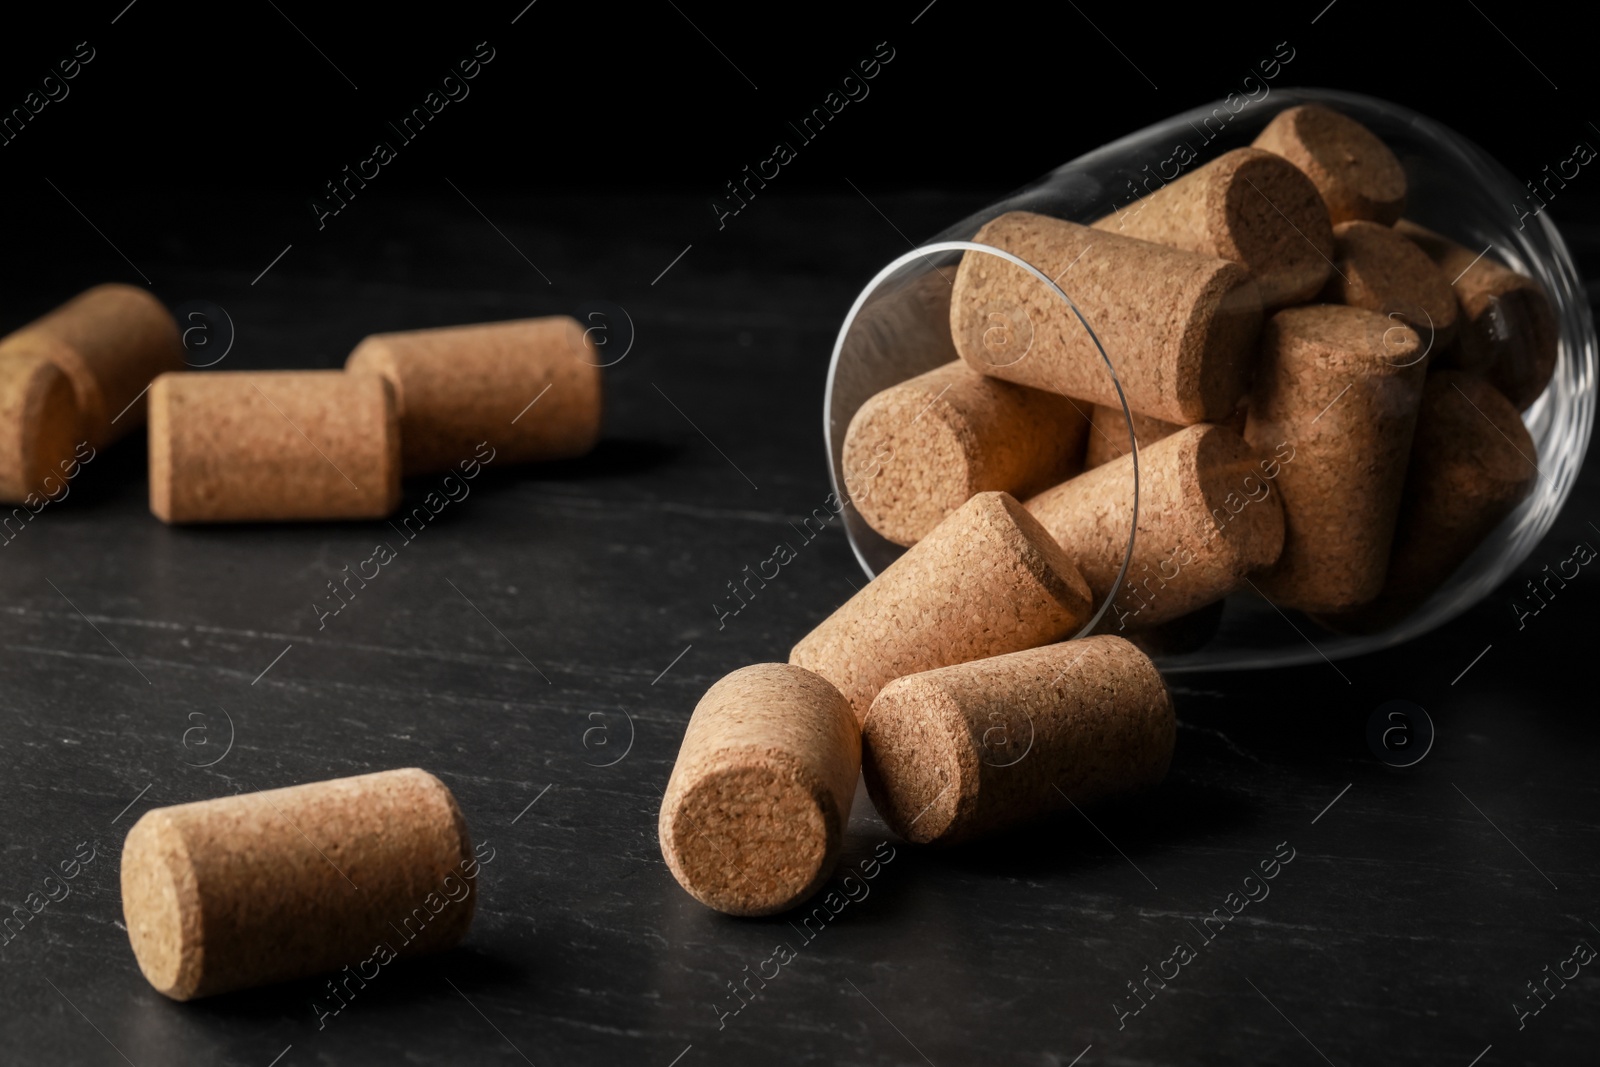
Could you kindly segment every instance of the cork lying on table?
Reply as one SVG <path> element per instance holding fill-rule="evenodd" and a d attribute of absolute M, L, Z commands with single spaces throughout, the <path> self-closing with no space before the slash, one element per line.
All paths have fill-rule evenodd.
<path fill-rule="evenodd" d="M 1087 425 L 1084 411 L 1089 407 L 1066 397 L 986 377 L 957 360 L 874 395 L 853 417 L 845 438 L 842 463 L 850 502 L 875 531 L 896 544 L 910 546 L 979 491 L 1005 491 L 1017 496 L 1031 495 L 1079 471 Z"/>
<path fill-rule="evenodd" d="M 105 284 L 90 289 L 0 341 L 0 359 L 20 353 L 43 355 L 52 360 L 72 382 L 83 425 L 83 439 L 96 448 L 109 444 L 146 422 L 145 390 L 157 375 L 184 368 L 184 354 L 177 325 L 162 303 L 142 289 L 120 284 Z"/>
<path fill-rule="evenodd" d="M 1156 626 L 1220 599 L 1242 585 L 1247 575 L 1274 562 L 1283 546 L 1284 524 L 1279 497 L 1271 488 L 1283 468 L 1275 443 L 1258 451 L 1226 427 L 1204 424 L 1187 427 L 1139 451 L 1138 531 L 1126 579 L 1099 628 L 1104 632 L 1121 633 Z M 1133 455 L 1125 455 L 1028 500 L 1025 506 L 1077 564 L 1098 604 L 1105 602 L 1126 557 L 1134 509 Z"/>
<path fill-rule="evenodd" d="M 864 718 L 879 690 L 891 680 L 904 675 L 1058 641 L 1081 628 L 1091 616 L 1090 592 L 1077 568 L 1045 530 L 1014 498 L 1004 492 L 985 492 L 972 497 L 796 644 L 788 661 L 828 678 L 848 700 L 858 718 Z"/>
<path fill-rule="evenodd" d="M 1537 477 L 1535 446 L 1516 409 L 1496 389 L 1481 378 L 1456 371 L 1441 371 L 1427 377 L 1385 582 L 1378 598 L 1345 614 L 1318 616 L 1318 621 L 1337 631 L 1367 633 L 1385 629 L 1409 615 L 1457 569 L 1480 543 L 1530 492 Z"/>
<path fill-rule="evenodd" d="M 1419 359 L 1447 349 L 1456 337 L 1458 304 L 1448 280 L 1425 253 L 1394 228 L 1356 219 L 1335 226 L 1336 251 L 1335 268 L 1322 295 L 1324 302 L 1344 304 L 1375 311 L 1414 330 L 1423 342 Z"/>
<path fill-rule="evenodd" d="M 130 830 L 122 852 L 121 889 L 124 921 L 140 969 L 156 991 L 180 1001 L 318 974 L 339 968 L 444 950 L 464 938 L 475 911 L 477 865 L 465 821 L 449 789 L 434 776 L 414 767 L 150 810 Z"/>
<path fill-rule="evenodd" d="M 739 916 L 769 915 L 796 905 L 821 887 L 836 866 L 860 766 L 860 734 L 854 713 L 839 691 L 825 679 L 794 665 L 770 663 L 743 668 L 717 682 L 695 707 L 664 795 L 657 826 L 663 855 L 676 880 L 695 898 L 718 911 Z"/>
<path fill-rule="evenodd" d="M 43 355 L 17 354 L 0 359 L 0 503 L 32 505 L 42 497 L 57 499 L 77 468 L 76 446 L 79 442 L 80 416 L 71 382 L 52 360 Z"/>
<path fill-rule="evenodd" d="M 1228 418 L 1246 385 L 1261 316 L 1259 289 L 1237 263 L 1025 212 L 1008 212 L 984 225 L 972 239 L 1014 254 L 1055 281 L 1075 301 L 1115 368 L 1131 408 L 1143 414 L 1184 425 Z M 967 251 L 958 267 L 951 306 L 951 331 L 958 353 L 975 371 L 1012 382 L 1112 406 L 1121 404 L 1101 353 L 1071 308 L 1039 279 L 992 254 Z"/>
<path fill-rule="evenodd" d="M 1155 785 L 1166 775 L 1175 745 L 1176 722 L 1166 685 L 1150 660 L 1125 639 L 1099 635 L 898 678 L 878 694 L 864 727 L 864 773 L 869 792 L 879 813 L 897 834 L 914 843 L 952 843 L 975 838 L 1050 812 Z"/>
<path fill-rule="evenodd" d="M 1089 431 L 1087 435 L 1083 468 L 1087 470 L 1098 467 L 1129 452 L 1129 422 L 1121 407 L 1095 404 L 1091 410 Z M 1132 427 L 1138 446 L 1143 449 L 1181 429 L 1180 425 L 1132 412 Z"/>
<path fill-rule="evenodd" d="M 516 463 L 574 458 L 591 451 L 599 437 L 602 411 L 602 356 L 591 338 L 575 318 L 553 317 L 370 335 L 357 345 L 346 361 L 346 370 L 375 372 L 387 378 L 394 389 L 400 425 L 403 473 L 409 475 L 451 469 L 487 440 L 502 461 Z"/>
<path fill-rule="evenodd" d="M 1231 151 L 1095 223 L 1095 228 L 1233 261 L 1243 266 L 1257 283 L 1262 302 L 1268 309 L 1309 300 L 1322 288 L 1330 273 L 1333 243 L 1327 209 L 1317 188 L 1300 169 L 1281 156 L 1255 147 Z"/>
<path fill-rule="evenodd" d="M 1389 147 L 1362 124 L 1320 104 L 1291 107 L 1275 116 L 1253 142 L 1254 146 L 1283 156 L 1304 172 L 1321 193 L 1333 225 L 1352 219 L 1364 219 L 1387 225 L 1393 224 L 1404 211 L 1407 185 L 1403 168 Z"/>
<path fill-rule="evenodd" d="M 1264 327 L 1256 385 L 1250 404 L 1245 438 L 1258 450 L 1271 450 L 1285 442 L 1294 452 L 1293 462 L 1284 463 L 1275 483 L 1282 495 L 1285 525 L 1283 552 L 1274 567 L 1253 580 L 1259 591 L 1278 607 L 1323 613 L 1343 611 L 1374 598 L 1382 588 L 1425 376 L 1417 334 L 1372 311 L 1336 305 L 1315 305 L 1280 311 Z"/>
<path fill-rule="evenodd" d="M 392 389 L 382 376 L 332 371 L 186 373 L 162 376 L 151 386 L 149 439 L 150 505 L 155 516 L 170 523 L 380 518 L 394 510 L 400 499 L 400 443 Z"/>

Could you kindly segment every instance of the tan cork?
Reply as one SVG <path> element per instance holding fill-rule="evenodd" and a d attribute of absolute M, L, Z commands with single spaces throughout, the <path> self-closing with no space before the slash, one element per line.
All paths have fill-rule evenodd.
<path fill-rule="evenodd" d="M 863 719 L 880 689 L 896 677 L 1058 641 L 1082 627 L 1091 616 L 1091 593 L 1079 571 L 1040 524 L 1009 493 L 985 491 L 966 502 L 795 645 L 788 661 L 821 675 L 836 686 Z"/>
<path fill-rule="evenodd" d="M 1382 587 L 1425 375 L 1417 334 L 1375 312 L 1339 305 L 1314 305 L 1280 311 L 1266 322 L 1245 439 L 1263 453 L 1287 446 L 1293 459 L 1285 462 L 1274 484 L 1282 495 L 1285 523 L 1284 548 L 1276 566 L 1253 580 L 1261 593 L 1278 607 L 1325 613 L 1341 611 L 1374 598 Z"/>
<path fill-rule="evenodd" d="M 313 975 L 368 961 L 386 945 L 388 958 L 415 956 L 452 947 L 465 936 L 475 911 L 477 867 L 466 823 L 449 789 L 433 775 L 414 767 L 155 809 L 142 816 L 128 833 L 120 862 L 123 916 L 139 967 L 156 991 L 180 1001 Z"/>
<path fill-rule="evenodd" d="M 1243 266 L 1257 282 L 1262 303 L 1269 309 L 1306 301 L 1318 293 L 1329 276 L 1334 244 L 1327 211 L 1318 189 L 1300 169 L 1281 156 L 1256 148 L 1240 148 L 1229 152 L 1094 224 L 1095 228 L 1233 261 Z"/>
<path fill-rule="evenodd" d="M 870 796 L 891 830 L 912 843 L 952 843 L 971 839 L 1053 812 L 1153 786 L 1165 777 L 1175 747 L 1176 721 L 1167 688 L 1150 659 L 1122 637 L 1095 636 L 957 665 L 897 679 L 878 694 L 863 729 L 863 768 Z"/>
<path fill-rule="evenodd" d="M 1089 404 L 988 377 L 956 360 L 877 394 L 854 415 L 846 435 L 842 462 L 850 502 L 875 531 L 896 544 L 910 546 L 976 493 L 999 490 L 1019 497 L 1031 495 L 1070 476 L 1080 470 Z"/>
<path fill-rule="evenodd" d="M 972 240 L 1011 252 L 1053 279 L 1072 298 L 1103 345 L 1134 411 L 1182 425 L 1227 418 L 1246 386 L 1261 318 L 1259 290 L 1244 269 L 1236 263 L 1025 212 L 1008 212 L 986 224 Z M 952 335 L 959 354 L 975 370 L 994 377 L 1111 406 L 1121 405 L 1098 348 L 1070 308 L 1038 279 L 994 255 L 968 251 L 960 261 L 951 308 Z"/>
<path fill-rule="evenodd" d="M 70 379 L 46 355 L 17 353 L 0 357 L 0 502 L 30 505 L 44 498 L 58 499 L 66 483 L 76 471 L 75 447 L 79 443 L 80 415 Z"/>
<path fill-rule="evenodd" d="M 1128 421 L 1121 407 L 1094 404 L 1090 416 L 1090 428 L 1087 435 L 1083 468 L 1088 471 L 1130 452 Z M 1135 439 L 1142 450 L 1183 428 L 1179 425 L 1132 412 L 1132 422 Z"/>
<path fill-rule="evenodd" d="M 408 475 L 452 469 L 486 441 L 496 450 L 498 462 L 517 463 L 575 458 L 590 452 L 599 438 L 602 409 L 601 355 L 583 327 L 570 316 L 553 317 L 370 335 L 358 344 L 346 361 L 346 370 L 376 372 L 393 385 L 400 422 L 403 472 Z"/>
<path fill-rule="evenodd" d="M 1426 381 L 1385 583 L 1378 598 L 1345 614 L 1317 617 L 1325 626 L 1347 632 L 1376 632 L 1398 622 L 1422 604 L 1461 565 L 1483 539 L 1528 495 L 1537 477 L 1535 445 L 1513 405 L 1482 378 L 1456 371 L 1431 373 Z"/>
<path fill-rule="evenodd" d="M 382 376 L 336 371 L 170 373 L 157 379 L 150 391 L 149 465 L 151 511 L 168 523 L 382 518 L 394 510 L 400 499 L 400 443 L 392 389 Z"/>
<path fill-rule="evenodd" d="M 1392 227 L 1361 220 L 1342 222 L 1334 228 L 1336 247 L 1335 268 L 1322 295 L 1323 302 L 1345 304 L 1381 313 L 1414 329 L 1421 339 L 1424 353 L 1430 356 L 1449 347 L 1455 338 L 1458 314 L 1457 299 L 1447 280 L 1429 257 Z"/>
<path fill-rule="evenodd" d="M 1222 426 L 1202 424 L 1185 428 L 1139 451 L 1138 530 L 1126 579 L 1099 628 L 1104 632 L 1121 633 L 1148 628 L 1177 618 L 1224 597 L 1242 585 L 1249 574 L 1275 561 L 1283 545 L 1284 527 L 1281 506 L 1267 472 L 1278 469 L 1268 448 L 1259 455 L 1237 434 Z M 1126 557 L 1134 503 L 1133 455 L 1125 455 L 1028 500 L 1026 507 L 1077 564 L 1099 605 L 1107 598 Z"/>
<path fill-rule="evenodd" d="M 98 449 L 146 422 L 145 390 L 157 375 L 184 368 L 184 354 L 176 322 L 161 302 L 142 289 L 120 284 L 104 284 L 90 289 L 0 341 L 0 357 L 14 353 L 38 353 L 54 361 L 72 382 L 88 443 Z"/>
<path fill-rule="evenodd" d="M 695 707 L 663 798 L 658 824 L 662 854 L 675 878 L 693 897 L 715 910 L 738 916 L 770 915 L 793 907 L 819 889 L 836 866 L 860 767 L 860 730 L 844 697 L 824 678 L 791 664 L 765 663 L 743 668 L 716 682 Z"/>
<path fill-rule="evenodd" d="M 1275 116 L 1254 141 L 1254 147 L 1281 155 L 1305 173 L 1321 193 L 1332 224 L 1360 218 L 1389 226 L 1399 219 L 1405 205 L 1407 186 L 1404 171 L 1394 153 L 1365 126 L 1327 107 L 1313 104 L 1289 108 Z"/>
<path fill-rule="evenodd" d="M 1537 282 L 1494 261 L 1490 255 L 1470 250 L 1405 219 L 1395 229 L 1417 244 L 1452 284 L 1463 318 L 1453 359 L 1445 362 L 1461 369 L 1486 373 L 1490 382 L 1520 411 L 1525 410 L 1541 395 L 1553 376 L 1558 360 L 1558 327 L 1551 303 Z"/>

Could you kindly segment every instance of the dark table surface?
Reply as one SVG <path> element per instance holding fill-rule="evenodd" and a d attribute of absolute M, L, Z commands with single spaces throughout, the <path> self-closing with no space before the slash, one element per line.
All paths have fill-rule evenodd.
<path fill-rule="evenodd" d="M 544 468 L 490 469 L 323 628 L 312 606 L 341 568 L 392 535 L 384 523 L 168 529 L 148 514 L 142 435 L 104 451 L 54 504 L 0 549 L 0 901 L 9 910 L 38 889 L 61 861 L 93 851 L 69 887 L 0 949 L 0 1061 L 20 1064 L 697 1063 L 936 1064 L 1423 1063 L 1468 1066 L 1594 1062 L 1600 983 L 1588 966 L 1537 1013 L 1526 983 L 1555 970 L 1581 939 L 1600 946 L 1600 790 L 1592 687 L 1595 579 L 1587 570 L 1522 631 L 1506 588 L 1445 628 L 1399 649 L 1328 666 L 1173 680 L 1181 731 L 1169 778 L 1150 796 L 947 853 L 891 839 L 862 795 L 835 889 L 848 867 L 893 857 L 808 941 L 794 916 L 735 921 L 689 899 L 668 874 L 656 838 L 656 813 L 684 725 L 698 697 L 719 677 L 753 661 L 773 661 L 864 581 L 836 524 L 720 628 L 713 605 L 828 493 L 820 428 L 822 382 L 834 332 L 859 287 L 880 264 L 987 197 L 770 197 L 716 231 L 699 198 L 428 198 L 376 194 L 349 209 L 324 240 L 251 229 L 249 198 L 97 197 L 86 214 L 118 235 L 118 250 L 63 221 L 61 257 L 7 295 L 9 330 L 78 288 L 139 273 L 172 305 L 200 298 L 226 307 L 237 330 L 222 368 L 336 366 L 366 332 L 571 311 L 601 299 L 629 351 L 609 372 L 606 439 L 588 459 Z M 493 853 L 466 943 L 447 954 L 390 968 L 319 1028 L 319 982 L 288 985 L 179 1005 L 142 979 L 121 924 L 117 862 L 127 828 L 149 807 L 416 764 L 440 775 Z M 1367 747 L 1367 719 L 1392 698 L 1416 701 L 1438 727 L 1420 764 L 1395 770 Z M 1595 537 L 1600 495 L 1591 468 L 1526 575 Z M 1213 941 L 1195 930 L 1265 859 L 1294 857 Z M 1129 988 L 1188 942 L 1196 957 L 1144 1003 Z M 796 956 L 747 1003 L 729 993 L 785 943 Z M 214 244 L 160 237 L 177 215 L 217 219 Z M 1567 227 L 1591 278 L 1596 227 Z"/>

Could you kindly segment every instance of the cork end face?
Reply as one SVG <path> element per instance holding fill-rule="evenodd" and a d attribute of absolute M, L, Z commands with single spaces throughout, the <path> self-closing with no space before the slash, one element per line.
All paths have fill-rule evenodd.
<path fill-rule="evenodd" d="M 1192 442 L 1193 458 L 1192 467 L 1201 499 L 1214 527 L 1213 541 L 1220 550 L 1226 552 L 1236 580 L 1251 572 L 1274 564 L 1282 553 L 1285 531 L 1281 493 L 1275 492 L 1266 472 L 1277 468 L 1263 460 L 1240 435 L 1225 427 L 1211 425 L 1194 428 L 1200 431 Z"/>
<path fill-rule="evenodd" d="M 59 500 L 73 465 L 74 450 L 81 431 L 80 412 L 71 382 L 51 361 L 39 356 L 13 355 L 0 362 L 0 418 L 5 439 L 0 445 L 0 499 L 23 502 L 35 495 Z"/>
<path fill-rule="evenodd" d="M 1351 219 L 1366 219 L 1390 226 L 1403 214 L 1407 185 L 1403 168 L 1386 144 L 1363 125 L 1329 108 L 1313 104 L 1291 108 L 1277 115 L 1256 141 L 1256 146 L 1285 155 L 1307 172 L 1322 192 L 1333 224 Z"/>
<path fill-rule="evenodd" d="M 1304 302 L 1315 296 L 1329 280 L 1335 241 L 1325 205 L 1316 187 L 1305 174 L 1283 157 L 1260 149 L 1244 148 L 1229 154 L 1233 158 L 1234 179 L 1227 184 L 1223 210 L 1231 246 L 1229 258 L 1240 262 L 1258 283 L 1262 304 L 1269 308 Z"/>
<path fill-rule="evenodd" d="M 199 995 L 203 972 L 204 954 L 199 902 L 192 865 L 180 834 L 160 811 L 146 813 L 131 829 L 124 843 L 121 865 L 121 887 L 124 921 L 140 971 L 158 992 L 182 1002 Z"/>
<path fill-rule="evenodd" d="M 172 524 L 179 521 L 173 510 L 172 481 L 173 463 L 170 413 L 171 403 L 169 387 L 170 375 L 162 375 L 153 382 L 148 395 L 148 459 L 149 505 L 153 514 L 164 523 Z"/>
<path fill-rule="evenodd" d="M 979 781 L 978 749 L 957 707 L 937 685 L 924 678 L 910 676 L 892 682 L 877 695 L 863 729 L 863 773 L 873 804 L 890 828 L 903 839 L 916 844 L 945 843 L 960 837 L 960 817 L 975 805 Z"/>
<path fill-rule="evenodd" d="M 974 500 L 988 498 L 987 505 L 1005 518 L 1012 529 L 1019 559 L 1035 578 L 1054 598 L 1070 618 L 1068 632 L 1078 629 L 1089 619 L 1093 610 L 1093 593 L 1077 565 L 1038 519 L 1009 493 L 991 492 L 977 495 Z"/>
<path fill-rule="evenodd" d="M 972 474 L 965 439 L 971 435 L 957 412 L 940 400 L 926 398 L 921 390 L 889 389 L 874 396 L 852 417 L 841 458 L 850 501 L 873 530 L 897 545 L 912 546 L 972 496 Z"/>
<path fill-rule="evenodd" d="M 1262 326 L 1263 315 L 1261 291 L 1249 274 L 1237 264 L 1227 263 L 1206 282 L 1205 291 L 1196 304 L 1200 311 L 1186 329 L 1176 370 L 1179 386 L 1177 400 L 1188 423 L 1226 421 L 1234 412 L 1247 387 L 1255 359 L 1255 345 Z"/>
<path fill-rule="evenodd" d="M 1411 327 L 1423 338 L 1425 351 L 1445 349 L 1454 338 L 1459 304 L 1446 279 L 1420 247 L 1391 228 L 1363 220 L 1353 220 L 1334 227 L 1337 272 L 1330 276 L 1326 294 L 1328 300 L 1386 314 Z"/>
<path fill-rule="evenodd" d="M 379 379 L 381 386 L 382 424 L 383 444 L 379 475 L 383 486 L 379 503 L 380 514 L 373 517 L 383 517 L 396 510 L 401 502 L 403 461 L 398 395 L 393 382 L 385 376 Z"/>
<path fill-rule="evenodd" d="M 374 374 L 385 378 L 391 386 L 397 418 L 405 416 L 405 394 L 396 356 L 385 335 L 375 334 L 365 338 L 352 350 L 345 363 L 345 372 Z"/>

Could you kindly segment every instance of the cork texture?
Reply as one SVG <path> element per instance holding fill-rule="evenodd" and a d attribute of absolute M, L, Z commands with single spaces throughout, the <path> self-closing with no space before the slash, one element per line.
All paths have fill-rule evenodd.
<path fill-rule="evenodd" d="M 1238 435 L 1225 427 L 1203 424 L 1185 428 L 1139 451 L 1138 528 L 1126 579 L 1099 628 L 1117 634 L 1145 629 L 1175 619 L 1224 597 L 1242 585 L 1247 575 L 1276 561 L 1283 544 L 1284 528 L 1281 503 L 1264 471 L 1267 462 Z M 1098 605 L 1106 600 L 1126 557 L 1134 513 L 1134 456 L 1125 455 L 1028 500 L 1026 507 L 1077 564 Z"/>
<path fill-rule="evenodd" d="M 1165 778 L 1175 746 L 1176 722 L 1167 688 L 1150 659 L 1122 637 L 1096 636 L 961 664 L 897 679 L 879 693 L 863 730 L 863 770 L 869 793 L 879 813 L 896 833 L 910 842 L 947 844 L 973 839 L 1047 814 L 1153 786 Z"/>
<path fill-rule="evenodd" d="M 1495 388 L 1520 411 L 1526 410 L 1542 393 L 1555 373 L 1558 357 L 1558 327 L 1551 303 L 1537 282 L 1494 261 L 1490 249 L 1481 255 L 1405 219 L 1395 229 L 1419 246 L 1451 284 L 1462 311 L 1456 351 L 1442 365 L 1484 373 Z"/>
<path fill-rule="evenodd" d="M 1425 371 L 1416 334 L 1376 313 L 1340 305 L 1315 305 L 1280 311 L 1267 322 L 1245 436 L 1256 449 L 1270 452 L 1286 444 L 1294 458 L 1285 464 L 1274 482 L 1282 497 L 1285 522 L 1284 549 L 1276 565 L 1254 580 L 1260 591 L 1278 607 L 1325 613 L 1346 610 L 1376 597 L 1382 587 L 1419 407 Z"/>
<path fill-rule="evenodd" d="M 142 289 L 120 284 L 104 284 L 90 289 L 0 341 L 0 358 L 15 353 L 41 354 L 54 362 L 72 382 L 83 424 L 83 436 L 95 449 L 110 443 L 146 423 L 145 390 L 157 375 L 184 369 L 184 354 L 176 322 L 161 302 Z"/>
<path fill-rule="evenodd" d="M 1245 389 L 1261 317 L 1259 290 L 1244 269 L 1236 263 L 1025 212 L 1008 212 L 986 224 L 972 240 L 1011 252 L 1053 279 L 1076 302 L 1116 370 L 1131 408 L 1143 414 L 1184 425 L 1227 418 Z M 1097 347 L 1070 307 L 1038 279 L 993 255 L 967 251 L 957 272 L 951 306 L 951 330 L 956 349 L 971 368 L 993 377 L 1107 405 L 1119 405 L 1117 393 Z"/>
<path fill-rule="evenodd" d="M 0 355 L 0 503 L 32 505 L 29 498 L 55 497 L 66 483 L 69 471 L 75 470 L 75 446 L 79 442 L 80 414 L 71 382 L 54 361 L 43 355 L 18 352 Z"/>
<path fill-rule="evenodd" d="M 1448 281 L 1427 255 L 1392 227 L 1355 219 L 1334 227 L 1336 247 L 1335 268 L 1322 295 L 1323 302 L 1343 304 L 1379 312 L 1412 328 L 1420 336 L 1425 354 L 1445 350 L 1455 341 L 1459 305 Z"/>
<path fill-rule="evenodd" d="M 1327 107 L 1313 104 L 1289 108 L 1275 116 L 1254 141 L 1254 147 L 1281 155 L 1305 173 L 1322 195 L 1332 225 L 1359 218 L 1390 226 L 1401 217 L 1405 205 L 1407 185 L 1404 171 L 1394 153 L 1365 126 Z"/>
<path fill-rule="evenodd" d="M 971 498 L 795 645 L 788 661 L 825 677 L 841 691 L 859 718 L 864 718 L 880 688 L 896 677 L 1058 641 L 1081 628 L 1090 617 L 1090 592 L 1077 568 L 1033 517 L 1009 493 L 985 492 Z"/>
<path fill-rule="evenodd" d="M 153 513 L 167 523 L 356 519 L 384 517 L 396 508 L 400 494 L 400 440 L 392 389 L 381 375 L 332 371 L 281 371 L 273 372 L 217 372 L 164 375 L 151 387 L 149 440 L 150 504 Z"/>
<path fill-rule="evenodd" d="M 1281 156 L 1253 147 L 1233 150 L 1095 223 L 1094 228 L 1236 262 L 1245 268 L 1257 284 L 1262 302 L 1269 309 L 1305 301 L 1316 295 L 1328 279 L 1334 244 L 1326 207 L 1316 187 L 1300 169 Z"/>
<path fill-rule="evenodd" d="M 476 901 L 476 867 L 467 826 L 449 789 L 434 776 L 414 767 L 155 809 L 145 813 L 129 831 L 122 854 L 121 887 L 124 919 L 139 968 L 154 988 L 171 999 L 186 1000 L 317 974 L 368 959 L 380 943 L 402 958 L 438 951 L 459 943 L 471 923 Z"/>
<path fill-rule="evenodd" d="M 1080 469 L 1089 405 L 1069 398 L 987 377 L 956 360 L 877 394 L 855 414 L 847 431 L 842 464 L 850 501 L 873 529 L 893 543 L 910 546 L 979 491 L 1005 491 L 1019 497 L 1030 495 L 1073 475 Z"/>
<path fill-rule="evenodd" d="M 570 316 L 553 317 L 370 335 L 357 345 L 346 361 L 346 370 L 381 373 L 393 386 L 400 423 L 403 474 L 415 474 L 451 469 L 486 441 L 496 450 L 498 462 L 516 463 L 574 458 L 588 453 L 599 439 L 602 411 L 602 357 L 582 326 Z"/>
<path fill-rule="evenodd" d="M 743 668 L 717 682 L 695 707 L 664 795 L 658 825 L 662 854 L 675 878 L 695 899 L 720 912 L 741 916 L 771 915 L 797 905 L 821 887 L 836 866 L 860 767 L 860 734 L 854 713 L 838 690 L 824 678 L 790 664 L 764 663 Z"/>
<path fill-rule="evenodd" d="M 1537 478 L 1536 448 L 1515 407 L 1484 379 L 1457 371 L 1441 371 L 1427 377 L 1385 582 L 1378 598 L 1345 614 L 1317 617 L 1327 627 L 1346 632 L 1377 632 L 1403 619 L 1439 588 L 1483 540 L 1529 494 Z"/>
<path fill-rule="evenodd" d="M 1129 421 L 1121 407 L 1095 404 L 1090 412 L 1090 427 L 1086 439 L 1083 469 L 1088 471 L 1130 452 Z M 1141 450 L 1182 429 L 1179 425 L 1131 412 L 1134 437 Z"/>

